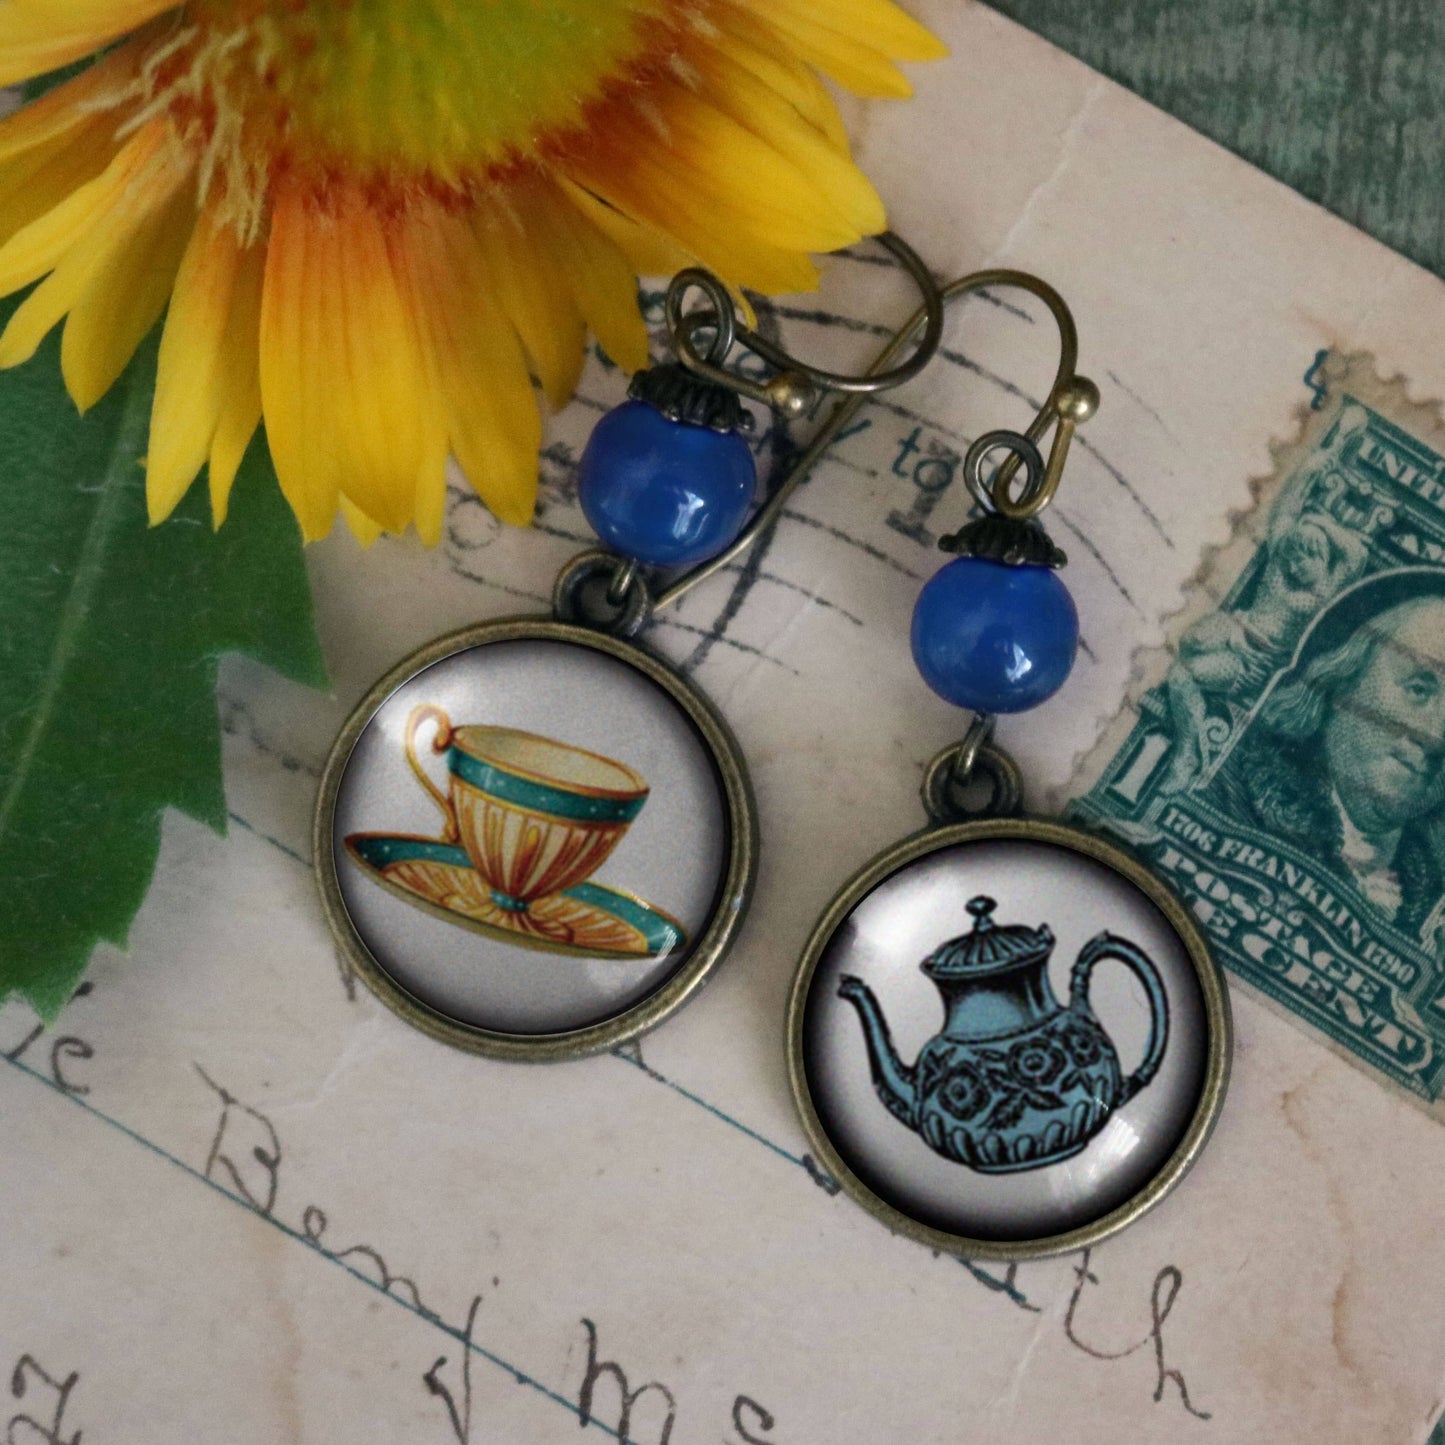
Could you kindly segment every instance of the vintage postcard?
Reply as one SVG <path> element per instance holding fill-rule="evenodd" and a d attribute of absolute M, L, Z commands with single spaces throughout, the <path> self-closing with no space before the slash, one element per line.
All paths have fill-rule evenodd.
<path fill-rule="evenodd" d="M 1308 377 L 1315 394 L 1296 442 L 1285 447 L 1230 543 L 1212 555 L 1164 650 L 1144 662 L 1138 702 L 1115 723 L 1084 772 L 1098 775 L 1073 815 L 1129 840 L 1192 904 L 1226 967 L 1376 1074 L 1434 1106 L 1445 1091 L 1445 494 L 1445 429 L 1438 409 L 1410 401 L 1402 382 L 1380 380 L 1370 357 L 1326 354 Z"/>
<path fill-rule="evenodd" d="M 1445 429 L 1427 399 L 1445 396 L 1445 285 L 971 0 L 907 0 L 951 45 L 954 61 L 916 70 L 916 99 L 856 106 L 851 134 L 898 230 L 943 278 L 1001 265 L 1037 273 L 1067 298 L 1102 406 L 1078 435 L 1048 521 L 1082 625 L 1078 662 L 1056 700 L 998 723 L 1036 813 L 1062 795 L 1138 845 L 1196 904 L 1229 968 L 1237 1051 L 1219 1127 L 1183 1185 L 1139 1222 L 1095 1249 L 1009 1267 L 962 1261 L 892 1234 L 849 1200 L 812 1154 L 789 1090 L 783 1022 L 790 985 L 814 925 L 848 876 L 923 824 L 922 771 L 969 723 L 919 678 L 908 647 L 911 610 L 972 503 L 962 464 L 979 434 L 1028 424 L 1055 374 L 1058 332 L 1043 307 L 998 296 L 951 308 L 939 358 L 915 381 L 862 410 L 760 546 L 663 613 L 647 637 L 727 718 L 754 780 L 764 860 L 739 943 L 702 995 L 639 1042 L 577 1063 L 526 1068 L 449 1049 L 405 1024 L 339 967 L 312 870 L 312 812 L 323 763 L 348 713 L 400 656 L 455 628 L 548 611 L 558 570 L 596 541 L 577 503 L 576 464 L 598 415 L 626 397 L 626 377 L 594 355 L 575 403 L 549 421 L 537 527 L 503 527 L 457 478 L 437 548 L 336 536 L 307 554 L 333 698 L 232 658 L 220 681 L 229 835 L 168 815 L 154 885 L 123 953 L 100 949 L 82 992 L 49 1032 L 17 1001 L 0 1011 L 0 1442 L 485 1445 L 831 1445 L 1062 1441 L 1072 1445 L 1425 1445 L 1445 1401 L 1445 1130 L 1415 1106 L 1441 1092 L 1439 657 Z M 585 884 L 613 959 L 508 947 L 507 957 L 583 989 L 589 970 L 644 969 L 667 918 L 686 931 L 708 867 L 646 840 L 690 772 L 692 740 L 592 708 L 561 726 L 530 712 L 568 676 L 530 674 L 506 709 L 485 714 L 469 695 L 419 697 L 463 727 L 504 726 L 604 757 L 651 800 Z M 394 905 L 398 940 L 430 933 L 484 963 L 510 925 L 479 899 L 434 898 L 423 867 L 384 889 L 371 866 L 445 826 L 404 760 L 405 713 L 385 749 L 399 786 L 348 823 L 357 906 Z M 841 372 L 864 368 L 915 304 L 910 286 L 869 248 L 828 261 L 818 294 L 759 300 L 758 319 L 795 354 Z M 756 434 L 764 484 L 814 433 L 803 418 Z M 661 323 L 661 282 L 648 282 L 649 318 Z"/>

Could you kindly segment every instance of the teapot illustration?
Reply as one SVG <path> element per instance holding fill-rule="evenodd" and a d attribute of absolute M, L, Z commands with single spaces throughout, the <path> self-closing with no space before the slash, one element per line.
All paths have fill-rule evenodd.
<path fill-rule="evenodd" d="M 975 922 L 971 932 L 939 945 L 919 966 L 941 992 L 946 1015 L 941 1031 L 924 1045 L 912 1067 L 899 1060 L 885 1016 L 871 990 L 857 976 L 842 976 L 837 993 L 856 1008 L 863 1028 L 875 1089 L 886 1108 L 941 1156 L 982 1173 L 1005 1173 L 1045 1167 L 1077 1154 L 1101 1130 L 1112 1113 L 1151 1083 L 1163 1059 L 1168 1036 L 1168 1002 L 1158 972 L 1146 952 L 1127 940 L 1104 931 L 1084 945 L 1072 969 L 1068 1004 L 1057 1002 L 1046 971 L 1055 940 L 1049 926 L 996 925 L 994 898 L 978 895 L 966 905 Z M 1122 1077 L 1117 1051 L 1089 1004 L 1092 968 L 1106 958 L 1130 967 L 1146 991 L 1152 1017 L 1142 1063 L 1128 1078 Z"/>

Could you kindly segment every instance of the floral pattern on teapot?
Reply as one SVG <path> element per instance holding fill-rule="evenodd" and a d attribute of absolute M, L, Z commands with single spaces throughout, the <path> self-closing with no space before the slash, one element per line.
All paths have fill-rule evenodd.
<path fill-rule="evenodd" d="M 1151 1082 L 1163 1060 L 1169 1028 L 1167 995 L 1151 958 L 1134 943 L 1105 931 L 1086 943 L 1073 966 L 1068 1004 L 1058 1002 L 1046 973 L 1055 938 L 1046 923 L 1037 929 L 993 923 L 996 900 L 980 895 L 966 905 L 974 920 L 973 931 L 943 944 L 919 965 L 941 992 L 945 1011 L 944 1025 L 908 1066 L 897 1055 L 886 1019 L 871 990 L 855 976 L 842 976 L 837 990 L 859 1013 L 875 1087 L 884 1106 L 942 1157 L 986 1174 L 1042 1168 L 1078 1153 L 1101 1131 L 1111 1114 Z M 1125 1078 L 1114 1044 L 1089 1005 L 1089 989 L 1093 968 L 1105 958 L 1121 962 L 1138 977 L 1150 1002 L 1150 1032 L 1139 1067 Z"/>

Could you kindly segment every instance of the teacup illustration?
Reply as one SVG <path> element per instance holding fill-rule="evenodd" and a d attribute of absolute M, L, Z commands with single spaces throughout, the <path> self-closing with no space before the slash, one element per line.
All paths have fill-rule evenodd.
<path fill-rule="evenodd" d="M 358 863 L 392 891 L 457 923 L 531 947 L 596 956 L 661 954 L 686 939 L 681 926 L 660 910 L 624 891 L 588 882 L 616 848 L 648 799 L 649 784 L 634 768 L 591 751 L 522 730 L 487 724 L 454 725 L 444 709 L 425 703 L 411 712 L 403 735 L 407 762 L 444 819 L 440 840 L 389 834 L 353 834 L 345 846 Z M 418 753 L 417 734 L 428 723 L 435 724 L 429 752 L 446 755 L 447 789 L 443 792 L 428 774 Z"/>
<path fill-rule="evenodd" d="M 454 729 L 445 711 L 428 704 L 415 708 L 408 719 L 404 740 L 409 764 L 446 819 L 442 838 L 462 844 L 480 877 L 495 891 L 500 906 L 522 912 L 536 899 L 560 892 L 589 878 L 612 853 L 645 803 L 650 789 L 639 773 L 619 762 L 539 735 L 499 726 L 469 725 Z M 450 791 L 443 795 L 423 769 L 414 746 L 417 730 L 430 720 L 436 723 L 431 750 L 446 755 Z"/>

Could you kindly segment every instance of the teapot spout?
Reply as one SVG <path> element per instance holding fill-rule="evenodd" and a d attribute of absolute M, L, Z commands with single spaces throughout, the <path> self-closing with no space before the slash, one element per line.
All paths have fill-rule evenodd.
<path fill-rule="evenodd" d="M 887 1022 L 872 991 L 857 976 L 845 975 L 839 980 L 838 995 L 851 1003 L 858 1012 L 864 1033 L 873 1081 L 880 1099 L 897 1119 L 914 1131 L 918 1129 L 917 1102 L 914 1069 L 902 1063 L 895 1050 Z"/>

